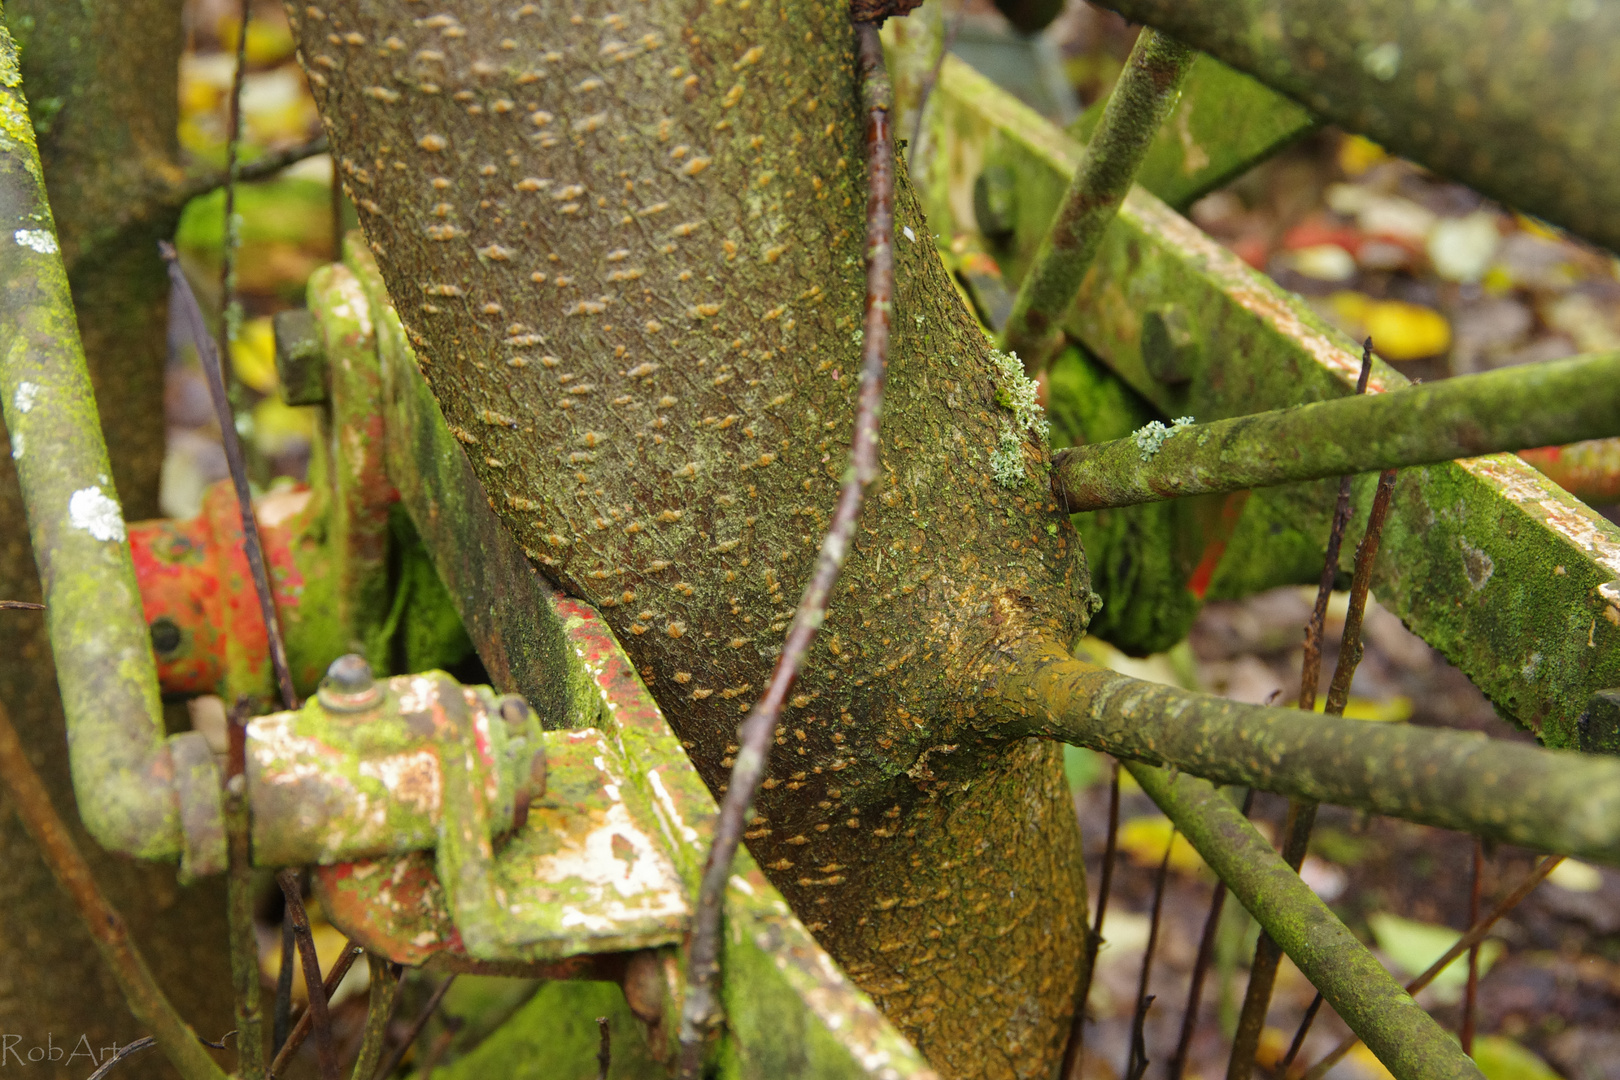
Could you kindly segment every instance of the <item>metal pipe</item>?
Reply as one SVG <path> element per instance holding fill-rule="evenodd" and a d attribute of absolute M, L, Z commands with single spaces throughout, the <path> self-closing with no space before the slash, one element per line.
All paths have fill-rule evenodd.
<path fill-rule="evenodd" d="M 0 50 L 0 112 L 8 137 L 0 147 L 0 399 L 27 510 L 29 529 L 47 608 L 47 622 L 64 705 L 74 787 L 84 825 L 100 845 L 146 859 L 172 859 L 185 853 L 179 790 L 183 787 L 198 799 L 203 828 L 221 829 L 218 771 L 210 755 L 171 750 L 200 737 L 190 733 L 165 740 L 156 670 L 99 419 L 13 49 Z"/>

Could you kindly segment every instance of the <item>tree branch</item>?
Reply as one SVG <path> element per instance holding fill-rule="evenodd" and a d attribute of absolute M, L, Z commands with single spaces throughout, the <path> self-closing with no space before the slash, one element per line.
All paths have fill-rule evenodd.
<path fill-rule="evenodd" d="M 225 1074 L 200 1045 L 195 1033 L 180 1016 L 157 983 L 120 916 L 100 890 L 85 859 L 55 809 L 42 780 L 27 759 L 26 751 L 4 707 L 0 704 L 0 779 L 11 792 L 13 806 L 60 886 L 67 893 L 118 984 L 135 1018 L 148 1030 L 183 1080 L 225 1080 Z"/>
<path fill-rule="evenodd" d="M 1081 282 L 1162 123 L 1174 107 L 1196 52 L 1149 28 L 1143 30 L 1134 45 L 1082 161 L 1018 291 L 1005 333 L 1006 346 L 1020 355 L 1030 373 L 1044 368 L 1061 341 L 1061 319 L 1079 292 Z"/>
<path fill-rule="evenodd" d="M 1053 486 L 1072 513 L 1208 493 L 1234 491 L 1442 461 L 1620 434 L 1620 351 L 1503 369 L 1369 395 L 1342 398 L 1201 424 L 1141 430 L 1128 438 L 1065 449 L 1054 456 Z"/>
<path fill-rule="evenodd" d="M 1477 1067 L 1297 875 L 1233 804 L 1208 782 L 1188 776 L 1179 776 L 1135 762 L 1126 762 L 1126 768 L 1262 926 L 1398 1080 L 1482 1080 Z"/>
<path fill-rule="evenodd" d="M 1018 660 L 993 690 L 1021 733 L 1046 737 L 1157 765 L 1166 765 L 1224 784 L 1241 784 L 1309 800 L 1346 805 L 1412 821 L 1475 833 L 1498 841 L 1620 863 L 1620 760 L 1493 740 L 1478 734 L 1306 714 L 1297 710 L 1243 704 L 1177 688 L 1148 683 L 1079 661 L 1057 646 L 1040 643 Z"/>

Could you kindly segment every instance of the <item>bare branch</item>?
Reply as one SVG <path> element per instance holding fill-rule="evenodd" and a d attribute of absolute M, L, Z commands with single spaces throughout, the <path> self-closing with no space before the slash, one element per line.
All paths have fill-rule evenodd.
<path fill-rule="evenodd" d="M 4 707 L 0 703 L 0 779 L 11 793 L 13 806 L 53 876 L 72 901 L 138 1022 L 147 1029 L 183 1080 L 225 1080 L 225 1074 L 198 1044 L 196 1034 L 183 1020 L 158 985 L 120 915 L 99 889 L 89 866 L 52 803 L 44 783 L 29 761 L 25 748 Z"/>

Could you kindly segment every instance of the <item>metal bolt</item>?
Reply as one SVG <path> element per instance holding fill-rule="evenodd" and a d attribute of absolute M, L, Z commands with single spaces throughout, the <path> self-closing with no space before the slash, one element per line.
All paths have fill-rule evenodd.
<path fill-rule="evenodd" d="M 1011 169 L 1001 165 L 990 165 L 984 169 L 976 179 L 973 188 L 973 204 L 975 220 L 981 234 L 991 245 L 1001 245 L 1013 239 L 1017 221 L 1017 180 Z"/>
<path fill-rule="evenodd" d="M 525 733 L 529 716 L 529 709 L 526 702 L 516 697 L 508 697 L 501 701 L 499 708 L 500 714 L 511 732 L 516 735 Z"/>
<path fill-rule="evenodd" d="M 358 712 L 371 708 L 381 701 L 383 690 L 375 681 L 368 662 L 360 655 L 351 653 L 340 657 L 331 664 L 318 692 L 318 698 L 322 706 L 331 711 L 342 712 Z"/>
<path fill-rule="evenodd" d="M 275 342 L 275 355 L 281 396 L 287 405 L 310 405 L 325 402 L 328 396 L 327 360 L 319 328 L 312 313 L 305 308 L 277 313 L 272 320 Z"/>
<path fill-rule="evenodd" d="M 1620 688 L 1598 690 L 1591 695 L 1586 708 L 1577 720 L 1577 749 L 1590 753 L 1620 753 Z"/>
<path fill-rule="evenodd" d="M 1150 309 L 1143 316 L 1140 340 L 1142 357 L 1150 375 L 1156 380 L 1167 385 L 1177 385 L 1191 381 L 1201 360 L 1201 348 L 1183 308 L 1176 304 L 1163 304 Z"/>

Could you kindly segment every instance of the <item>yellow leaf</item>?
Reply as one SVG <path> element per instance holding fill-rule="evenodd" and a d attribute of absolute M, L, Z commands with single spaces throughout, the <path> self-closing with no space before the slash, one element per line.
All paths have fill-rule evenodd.
<path fill-rule="evenodd" d="M 252 411 L 253 424 L 252 435 L 254 444 L 259 451 L 268 456 L 275 456 L 298 449 L 311 443 L 316 434 L 316 415 L 318 407 L 291 407 L 286 405 L 275 395 L 260 402 Z"/>
<path fill-rule="evenodd" d="M 1347 701 L 1344 716 L 1350 719 L 1397 723 L 1409 720 L 1413 711 L 1411 700 L 1403 696 L 1396 696 L 1387 700 L 1377 700 L 1352 696 Z M 1318 697 L 1314 711 L 1324 712 L 1326 703 L 1325 697 Z"/>
<path fill-rule="evenodd" d="M 249 25 L 245 51 L 248 64 L 253 67 L 267 66 L 292 56 L 296 47 L 290 30 L 283 18 L 256 15 Z M 232 15 L 220 19 L 217 29 L 223 52 L 233 57 L 237 46 L 240 20 Z"/>
<path fill-rule="evenodd" d="M 1371 336 L 1375 352 L 1387 360 L 1397 362 L 1437 355 L 1450 347 L 1451 329 L 1445 317 L 1433 309 L 1397 300 L 1377 300 L 1356 292 L 1345 290 L 1333 294 L 1329 299 L 1330 308 L 1346 330 L 1356 337 Z"/>
<path fill-rule="evenodd" d="M 272 321 L 268 316 L 245 321 L 241 326 L 236 340 L 230 343 L 231 364 L 236 377 L 243 383 L 262 394 L 270 394 L 278 384 L 274 352 L 274 335 Z"/>
<path fill-rule="evenodd" d="M 1338 163 L 1347 176 L 1359 176 L 1389 155 L 1382 148 L 1369 140 L 1357 135 L 1349 135 L 1341 142 L 1338 153 Z"/>
<path fill-rule="evenodd" d="M 1473 1056 L 1480 1070 L 1488 1080 L 1556 1080 L 1560 1075 L 1536 1054 L 1507 1036 L 1493 1035 L 1475 1039 Z"/>
<path fill-rule="evenodd" d="M 1157 867 L 1164 857 L 1166 845 L 1171 841 L 1172 824 L 1168 818 L 1161 815 L 1133 819 L 1122 824 L 1118 836 L 1118 846 L 1140 865 Z M 1205 870 L 1205 863 L 1186 838 L 1177 831 L 1171 848 L 1170 867 L 1180 873 L 1197 873 Z"/>

